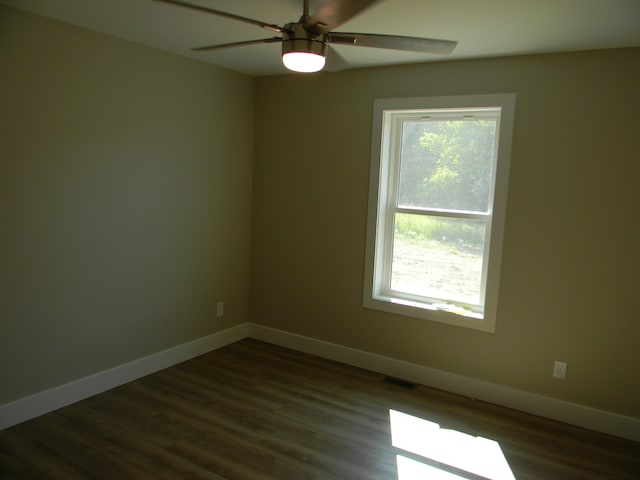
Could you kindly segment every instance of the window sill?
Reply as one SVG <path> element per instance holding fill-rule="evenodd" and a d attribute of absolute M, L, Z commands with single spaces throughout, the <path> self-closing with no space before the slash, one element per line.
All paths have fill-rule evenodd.
<path fill-rule="evenodd" d="M 432 304 L 407 300 L 388 296 L 377 296 L 374 298 L 365 298 L 363 304 L 365 308 L 382 311 L 399 315 L 416 318 L 493 333 L 495 329 L 495 321 L 478 312 L 474 312 L 457 305 L 440 303 L 436 304 Z"/>

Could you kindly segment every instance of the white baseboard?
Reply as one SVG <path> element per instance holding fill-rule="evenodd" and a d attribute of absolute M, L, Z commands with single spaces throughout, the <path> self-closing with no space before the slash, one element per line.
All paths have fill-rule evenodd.
<path fill-rule="evenodd" d="M 256 324 L 245 323 L 80 379 L 0 406 L 0 430 L 7 428 L 155 372 L 248 337 L 399 378 L 567 423 L 640 442 L 640 419 L 629 417 L 492 383 L 423 366 Z"/>
<path fill-rule="evenodd" d="M 126 383 L 235 342 L 247 337 L 249 333 L 249 323 L 244 323 L 136 360 L 24 398 L 0 406 L 0 430 L 7 428 Z"/>
<path fill-rule="evenodd" d="M 496 404 L 597 431 L 640 442 L 640 419 L 625 416 L 545 396 L 439 370 L 379 355 L 252 323 L 250 327 L 250 337 L 267 342 L 384 374 Z"/>

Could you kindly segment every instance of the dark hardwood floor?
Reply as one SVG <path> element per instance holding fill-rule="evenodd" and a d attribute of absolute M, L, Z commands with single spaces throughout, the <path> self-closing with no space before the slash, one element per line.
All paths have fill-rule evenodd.
<path fill-rule="evenodd" d="M 423 386 L 410 389 L 384 381 L 382 375 L 253 340 L 247 339 L 0 432 L 0 479 L 346 479 L 413 480 L 417 478 L 486 478 L 484 471 L 466 467 L 461 463 L 481 452 L 481 460 L 488 460 L 497 443 L 475 439 L 480 437 L 497 442 L 515 479 L 640 479 L 640 444 L 533 416 Z M 410 415 L 418 419 L 409 433 L 418 438 L 418 449 L 410 452 L 395 429 L 396 447 L 391 444 L 390 409 L 413 425 Z M 458 449 L 449 460 L 439 455 L 425 456 L 424 448 L 442 454 L 448 437 Z M 408 463 L 417 467 L 415 477 L 403 470 Z M 440 424 L 440 429 L 419 419 Z"/>

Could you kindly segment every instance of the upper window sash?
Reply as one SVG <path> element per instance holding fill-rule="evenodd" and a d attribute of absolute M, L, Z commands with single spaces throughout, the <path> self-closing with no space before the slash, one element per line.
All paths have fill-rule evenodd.
<path fill-rule="evenodd" d="M 440 212 L 450 211 L 454 212 L 487 213 L 491 215 L 494 199 L 496 174 L 499 146 L 500 119 L 502 110 L 502 106 L 490 107 L 451 108 L 441 109 L 413 109 L 407 110 L 385 109 L 382 114 L 382 124 L 383 135 L 381 149 L 381 168 L 388 168 L 390 182 L 386 184 L 387 194 L 386 203 L 388 208 L 412 208 L 433 211 L 435 216 Z M 401 167 L 403 126 L 407 122 L 442 122 L 445 121 L 495 121 L 495 131 L 489 190 L 489 197 L 487 201 L 487 209 L 483 211 L 475 210 L 458 210 L 454 209 L 400 205 L 399 196 L 399 188 Z"/>

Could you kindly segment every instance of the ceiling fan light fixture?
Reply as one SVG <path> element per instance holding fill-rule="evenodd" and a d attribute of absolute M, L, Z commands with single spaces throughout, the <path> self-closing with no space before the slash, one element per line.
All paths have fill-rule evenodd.
<path fill-rule="evenodd" d="M 282 50 L 282 60 L 285 67 L 290 70 L 298 72 L 309 73 L 320 71 L 324 68 L 326 57 L 326 43 L 324 39 L 310 38 L 301 24 L 288 24 L 286 27 L 288 32 L 283 33 Z"/>

